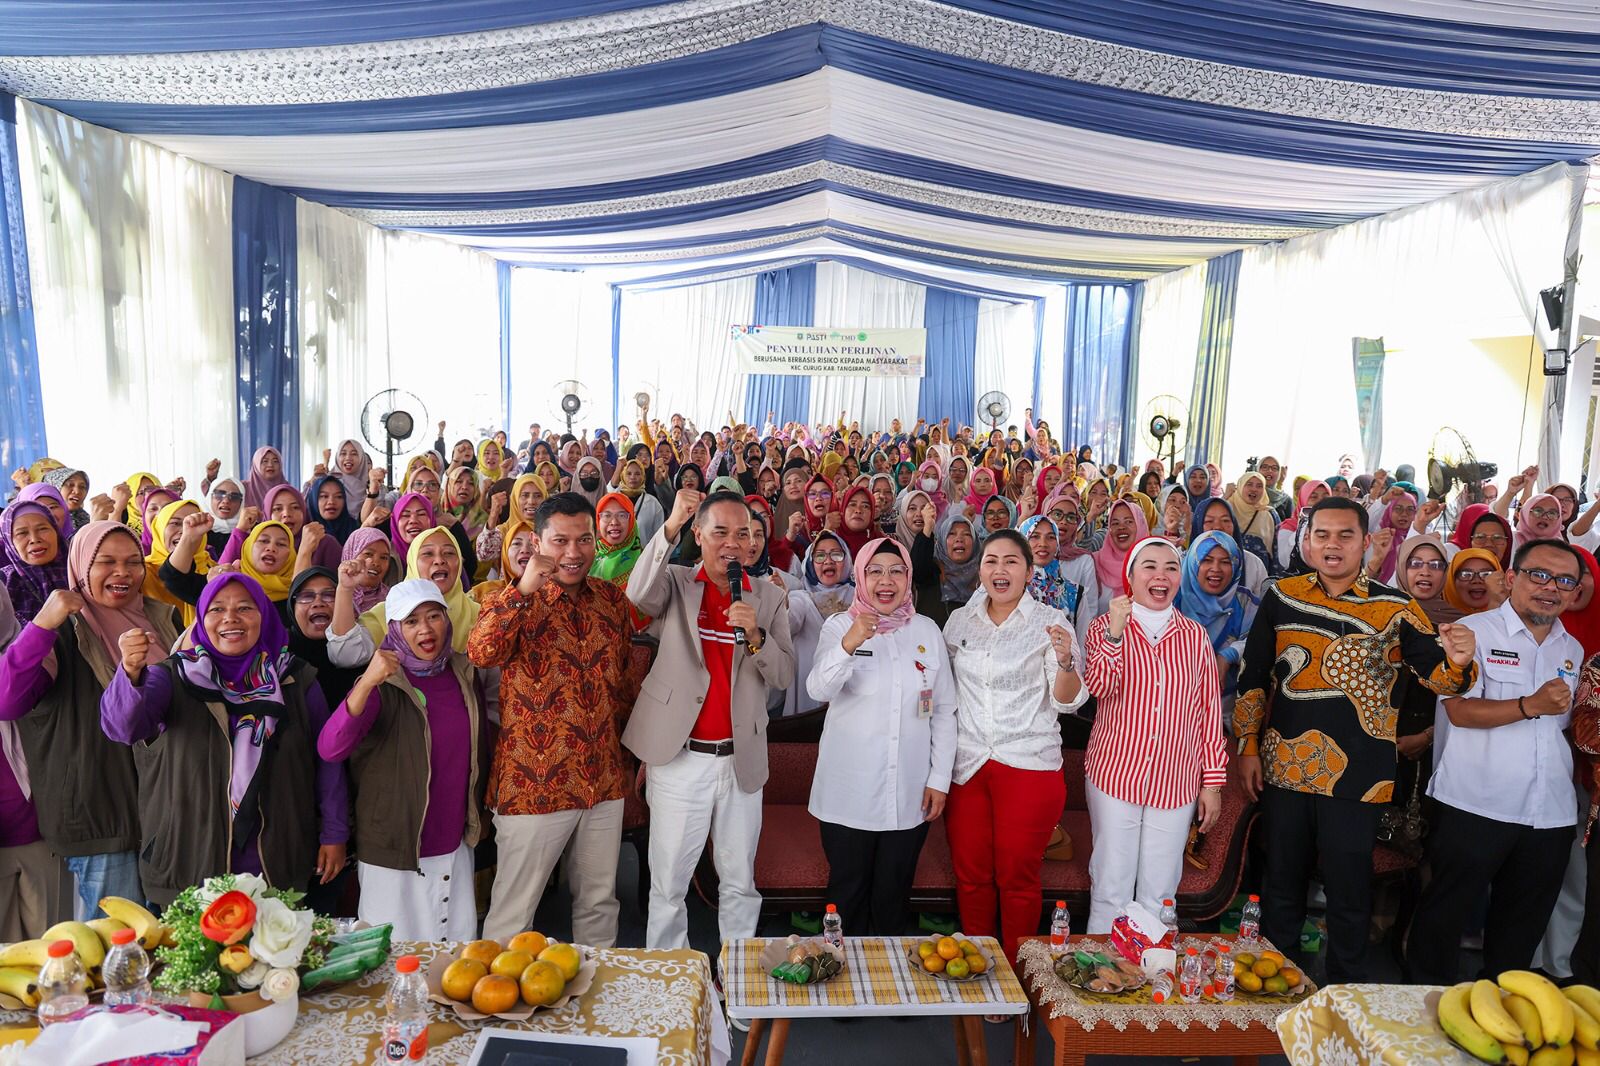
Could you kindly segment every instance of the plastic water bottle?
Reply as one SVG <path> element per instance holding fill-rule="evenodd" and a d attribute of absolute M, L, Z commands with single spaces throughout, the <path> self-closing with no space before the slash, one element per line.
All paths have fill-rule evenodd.
<path fill-rule="evenodd" d="M 1179 927 L 1177 912 L 1174 899 L 1168 898 L 1162 901 L 1162 908 L 1160 914 L 1160 920 L 1166 931 L 1165 940 L 1176 950 Z"/>
<path fill-rule="evenodd" d="M 1242 910 L 1238 934 L 1238 940 L 1241 944 L 1252 947 L 1259 942 L 1261 915 L 1260 899 L 1258 895 L 1252 894 L 1248 898 Z"/>
<path fill-rule="evenodd" d="M 843 951 L 843 942 L 842 919 L 835 904 L 830 903 L 826 905 L 822 926 L 822 937 L 824 942 Z"/>
<path fill-rule="evenodd" d="M 1162 1004 L 1171 1000 L 1173 993 L 1173 978 L 1171 974 L 1163 970 L 1157 972 L 1151 982 L 1151 994 L 1152 1002 L 1156 1004 Z"/>
<path fill-rule="evenodd" d="M 1211 987 L 1211 994 L 1216 1001 L 1225 1003 L 1231 1001 L 1235 993 L 1234 961 L 1231 949 L 1227 942 L 1217 942 L 1215 946 L 1216 954 L 1216 962 Z"/>
<path fill-rule="evenodd" d="M 1191 946 L 1184 951 L 1179 982 L 1179 993 L 1183 1001 L 1191 1003 L 1199 1001 L 1202 997 L 1204 983 L 1202 961 L 1195 947 Z"/>
<path fill-rule="evenodd" d="M 419 970 L 419 958 L 408 954 L 396 960 L 396 976 L 388 992 L 386 1003 L 386 1019 L 383 1032 L 382 1062 L 419 1062 L 424 1060 L 428 1046 L 427 1034 L 429 1015 L 427 986 Z"/>
<path fill-rule="evenodd" d="M 74 943 L 70 940 L 57 940 L 48 947 L 48 958 L 40 973 L 38 1019 L 41 1028 L 67 1017 L 86 1007 L 88 1003 L 88 979 L 86 971 L 75 953 Z"/>
<path fill-rule="evenodd" d="M 113 946 L 102 964 L 102 974 L 106 987 L 104 1001 L 107 1006 L 122 1004 L 143 1004 L 151 999 L 151 988 L 148 978 L 150 962 L 133 929 L 121 929 L 112 934 Z"/>
<path fill-rule="evenodd" d="M 1050 926 L 1050 942 L 1052 952 L 1058 954 L 1065 952 L 1070 932 L 1070 914 L 1065 900 L 1057 900 L 1052 915 Z"/>

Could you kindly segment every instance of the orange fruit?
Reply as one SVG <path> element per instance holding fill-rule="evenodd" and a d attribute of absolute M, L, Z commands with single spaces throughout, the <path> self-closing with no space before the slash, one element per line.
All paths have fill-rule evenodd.
<path fill-rule="evenodd" d="M 535 959 L 549 946 L 549 940 L 541 933 L 532 930 L 519 933 L 512 937 L 507 946 L 508 951 L 525 951 Z"/>
<path fill-rule="evenodd" d="M 1279 963 L 1267 958 L 1260 958 L 1252 967 L 1253 974 L 1261 978 L 1266 979 L 1275 976 L 1279 970 Z"/>
<path fill-rule="evenodd" d="M 936 944 L 937 953 L 945 960 L 952 960 L 963 954 L 956 940 L 951 937 L 943 937 Z"/>
<path fill-rule="evenodd" d="M 936 953 L 928 956 L 923 959 L 923 966 L 926 971 L 930 973 L 939 973 L 944 971 L 946 966 L 946 960 L 941 956 Z"/>
<path fill-rule="evenodd" d="M 969 940 L 964 939 L 958 942 L 958 946 L 963 956 L 967 956 L 980 954 L 979 950 L 975 944 Z"/>
<path fill-rule="evenodd" d="M 1285 981 L 1287 989 L 1292 989 L 1299 986 L 1303 980 L 1303 975 L 1297 970 L 1292 967 L 1285 967 L 1279 971 L 1279 976 Z"/>
<path fill-rule="evenodd" d="M 964 960 L 969 971 L 974 974 L 983 974 L 988 969 L 988 963 L 980 953 L 975 952 L 965 956 Z"/>
<path fill-rule="evenodd" d="M 1276 951 L 1261 952 L 1260 959 L 1271 961 L 1281 968 L 1286 962 L 1285 956 L 1281 953 Z"/>
<path fill-rule="evenodd" d="M 1256 993 L 1261 991 L 1263 986 L 1262 979 L 1248 970 L 1236 977 L 1237 988 L 1248 993 Z"/>
<path fill-rule="evenodd" d="M 1248 952 L 1242 952 L 1234 955 L 1235 962 L 1242 965 L 1247 968 L 1253 965 L 1256 960 L 1256 956 Z"/>
<path fill-rule="evenodd" d="M 471 1002 L 474 1009 L 483 1014 L 495 1014 L 509 1011 L 516 1006 L 519 996 L 518 982 L 511 977 L 491 973 L 479 980 L 472 990 Z"/>
<path fill-rule="evenodd" d="M 1264 990 L 1269 993 L 1282 994 L 1287 992 L 1289 987 L 1282 974 L 1266 979 L 1263 984 Z"/>
<path fill-rule="evenodd" d="M 448 997 L 459 1002 L 467 1002 L 471 997 L 472 991 L 477 982 L 488 973 L 487 967 L 478 959 L 458 959 L 449 964 L 441 977 L 441 991 Z"/>
<path fill-rule="evenodd" d="M 465 959 L 475 959 L 488 967 L 502 951 L 501 945 L 497 942 L 492 940 L 477 940 L 466 945 L 462 950 L 459 957 Z"/>
<path fill-rule="evenodd" d="M 924 959 L 936 953 L 936 948 L 934 943 L 930 941 L 923 941 L 918 946 L 918 951 L 919 957 Z"/>
<path fill-rule="evenodd" d="M 968 965 L 963 957 L 958 957 L 949 960 L 946 965 L 945 970 L 946 975 L 954 979 L 966 978 L 970 971 Z"/>
<path fill-rule="evenodd" d="M 571 981 L 577 974 L 582 962 L 581 955 L 573 945 L 564 943 L 553 943 L 538 955 L 540 960 L 553 963 L 560 971 L 565 981 Z"/>
<path fill-rule="evenodd" d="M 532 1006 L 547 1006 L 557 1001 L 564 993 L 566 982 L 557 966 L 549 961 L 537 960 L 528 965 L 520 976 L 519 985 L 523 1001 Z"/>
<path fill-rule="evenodd" d="M 504 951 L 497 955 L 491 963 L 489 968 L 491 973 L 516 979 L 535 958 L 525 951 L 512 951 Z"/>

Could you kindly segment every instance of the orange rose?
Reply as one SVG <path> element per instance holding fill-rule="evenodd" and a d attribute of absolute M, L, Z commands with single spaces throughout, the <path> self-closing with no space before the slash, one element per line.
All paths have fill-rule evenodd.
<path fill-rule="evenodd" d="M 223 894 L 210 905 L 200 918 L 200 930 L 205 937 L 224 945 L 233 945 L 248 937 L 253 927 L 256 915 L 256 905 L 245 893 L 235 890 Z"/>

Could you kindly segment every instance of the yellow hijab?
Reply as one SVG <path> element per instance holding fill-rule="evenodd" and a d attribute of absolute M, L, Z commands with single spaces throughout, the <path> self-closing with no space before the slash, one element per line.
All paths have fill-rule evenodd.
<path fill-rule="evenodd" d="M 534 488 L 540 502 L 548 497 L 548 493 L 540 476 L 534 471 L 517 476 L 510 490 L 506 516 L 499 527 L 503 538 L 509 538 L 509 527 L 516 521 L 521 520 L 518 502 L 523 487 L 530 485 Z"/>
<path fill-rule="evenodd" d="M 459 579 L 450 590 L 443 593 L 449 618 L 452 625 L 452 650 L 465 654 L 470 634 L 481 612 L 479 603 L 467 595 Z M 406 574 L 418 575 L 420 564 L 420 550 L 428 539 L 435 536 L 444 536 L 454 546 L 454 537 L 447 528 L 437 526 L 420 533 L 412 540 L 407 553 Z M 380 645 L 387 634 L 386 603 L 380 602 L 361 615 L 359 621 L 372 637 L 375 643 Z"/>
<path fill-rule="evenodd" d="M 555 463 L 548 461 L 539 462 L 532 472 L 543 480 L 545 470 L 552 471 L 555 475 L 555 483 L 553 487 L 546 485 L 541 479 L 541 486 L 545 491 L 546 495 L 559 491 L 561 473 L 559 468 Z"/>
<path fill-rule="evenodd" d="M 296 562 L 295 539 L 288 526 L 280 521 L 270 520 L 257 523 L 243 541 L 239 559 L 240 571 L 258 581 L 272 602 L 279 603 L 288 599 Z M 283 563 L 275 573 L 266 573 L 258 569 L 254 561 L 254 548 L 262 532 L 269 527 L 276 527 L 282 530 L 288 539 L 290 546 Z"/>
<path fill-rule="evenodd" d="M 481 582 L 475 585 L 468 594 L 471 599 L 481 605 L 485 599 L 506 588 L 516 579 L 512 577 L 510 567 L 510 548 L 513 538 L 522 531 L 532 531 L 532 524 L 519 516 L 513 519 L 502 527 L 502 547 L 499 565 L 500 578 Z"/>
<path fill-rule="evenodd" d="M 476 450 L 477 460 L 477 469 L 488 481 L 497 480 L 505 475 L 506 455 L 505 449 L 499 447 L 498 443 L 490 439 L 480 442 Z M 484 457 L 486 448 L 493 443 L 500 453 L 500 463 L 492 467 L 487 464 Z"/>
<path fill-rule="evenodd" d="M 202 513 L 206 512 L 195 500 L 177 500 L 162 507 L 152 519 L 151 547 L 145 558 L 146 577 L 144 595 L 178 608 L 183 617 L 184 627 L 193 625 L 196 615 L 194 605 L 184 602 L 172 594 L 159 579 L 160 566 L 171 556 L 166 541 L 168 528 L 177 512 L 185 506 L 193 506 Z M 209 572 L 213 564 L 204 540 L 194 558 L 192 572 L 202 576 Z"/>
<path fill-rule="evenodd" d="M 1121 498 L 1135 504 L 1146 516 L 1148 529 L 1155 530 L 1163 528 L 1157 517 L 1157 512 L 1154 502 L 1145 494 L 1136 490 L 1123 492 Z"/>
<path fill-rule="evenodd" d="M 126 479 L 125 483 L 130 491 L 126 508 L 125 523 L 137 534 L 142 534 L 143 527 L 138 498 L 141 484 L 148 479 L 153 489 L 162 487 L 162 482 L 153 474 L 146 472 L 137 472 Z"/>

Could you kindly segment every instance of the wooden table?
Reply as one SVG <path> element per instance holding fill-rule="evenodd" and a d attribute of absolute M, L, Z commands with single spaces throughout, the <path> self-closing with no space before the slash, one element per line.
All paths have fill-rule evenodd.
<path fill-rule="evenodd" d="M 1018 954 L 1024 970 L 1023 982 L 1033 1006 L 1027 1025 L 1019 1025 L 1013 1062 L 1023 1065 L 1034 1062 L 1036 1034 L 1041 1028 L 1049 1033 L 1055 1044 L 1054 1066 L 1083 1066 L 1088 1055 L 1189 1057 L 1194 1056 L 1231 1057 L 1238 1066 L 1257 1066 L 1259 1056 L 1282 1054 L 1282 1047 L 1270 1016 L 1272 1009 L 1247 1008 L 1253 1013 L 1243 1024 L 1221 1023 L 1216 1029 L 1194 1022 L 1183 1028 L 1162 1019 L 1150 1025 L 1137 1023 L 1120 1028 L 1108 1021 L 1086 1023 L 1067 1014 L 1052 1017 L 1052 1005 L 1041 1000 L 1041 982 L 1029 973 L 1025 960 L 1041 948 L 1048 950 L 1048 937 L 1035 937 L 1023 942 Z M 1082 941 L 1087 938 L 1075 935 L 1070 942 Z M 1279 1012 L 1290 1009 L 1287 1003 L 1277 1008 Z"/>
<path fill-rule="evenodd" d="M 750 1022 L 740 1066 L 754 1066 L 763 1036 L 767 1043 L 765 1066 L 781 1066 L 792 1019 L 908 1016 L 951 1016 L 959 1066 L 988 1066 L 982 1015 L 1007 1015 L 1022 1020 L 1030 1009 L 1029 998 L 993 938 L 972 937 L 994 960 L 994 968 L 981 979 L 968 982 L 947 982 L 911 965 L 907 955 L 922 938 L 845 938 L 845 969 L 836 979 L 816 985 L 796 986 L 773 979 L 763 972 L 757 959 L 768 940 L 757 938 L 725 944 L 719 961 L 728 1016 Z M 1018 1024 L 1017 1047 L 1022 1039 Z"/>

